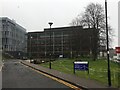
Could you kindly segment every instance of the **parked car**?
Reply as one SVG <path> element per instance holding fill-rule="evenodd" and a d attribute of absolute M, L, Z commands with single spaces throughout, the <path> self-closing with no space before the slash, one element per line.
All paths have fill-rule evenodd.
<path fill-rule="evenodd" d="M 30 59 L 30 63 L 34 63 L 34 62 L 33 58 L 31 61 Z"/>

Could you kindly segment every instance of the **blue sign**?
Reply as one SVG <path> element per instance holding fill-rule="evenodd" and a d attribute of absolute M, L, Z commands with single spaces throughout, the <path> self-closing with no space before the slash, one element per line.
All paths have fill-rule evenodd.
<path fill-rule="evenodd" d="M 80 70 L 85 71 L 89 69 L 88 62 L 74 62 L 74 70 Z"/>

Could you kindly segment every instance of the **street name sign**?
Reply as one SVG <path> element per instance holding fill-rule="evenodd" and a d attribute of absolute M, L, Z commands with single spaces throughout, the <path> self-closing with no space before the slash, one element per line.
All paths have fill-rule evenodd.
<path fill-rule="evenodd" d="M 77 61 L 75 62 L 74 63 L 74 72 L 75 74 L 75 70 L 86 71 L 88 71 L 89 74 L 89 62 L 85 61 L 84 62 L 82 61 Z"/>
<path fill-rule="evenodd" d="M 88 62 L 74 62 L 74 69 L 77 70 L 88 70 Z"/>

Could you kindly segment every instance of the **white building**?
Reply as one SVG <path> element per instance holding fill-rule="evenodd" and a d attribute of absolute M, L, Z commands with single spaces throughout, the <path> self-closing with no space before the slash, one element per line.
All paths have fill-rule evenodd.
<path fill-rule="evenodd" d="M 12 55 L 13 56 L 18 57 L 19 55 L 19 58 L 22 54 L 23 53 L 25 52 L 26 44 L 26 35 L 25 37 L 26 33 L 26 29 L 16 23 L 15 21 L 11 20 L 10 19 L 6 17 L 2 17 L 1 19 L 0 17 L 1 22 L 0 20 L 1 24 L 1 28 L 0 31 L 2 35 L 2 37 L 0 37 L 2 41 L 2 49 L 3 53 L 7 53 Z"/>

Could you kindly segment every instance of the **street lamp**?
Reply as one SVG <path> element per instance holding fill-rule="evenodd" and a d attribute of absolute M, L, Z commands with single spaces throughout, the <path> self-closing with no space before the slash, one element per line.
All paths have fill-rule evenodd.
<path fill-rule="evenodd" d="M 105 0 L 105 9 L 106 21 L 106 33 L 107 45 L 107 54 L 108 66 L 108 85 L 111 86 L 111 77 L 110 66 L 109 53 L 109 45 L 108 34 L 108 30 L 107 17 L 107 0 Z"/>
<path fill-rule="evenodd" d="M 52 57 L 51 48 L 52 50 L 51 45 L 51 27 L 53 23 L 51 22 L 47 23 L 50 25 L 50 55 L 49 66 L 50 70 L 51 68 L 51 55 Z"/>

